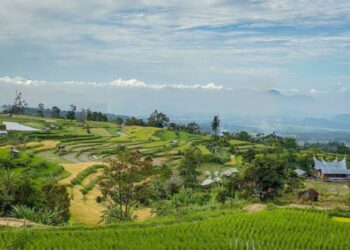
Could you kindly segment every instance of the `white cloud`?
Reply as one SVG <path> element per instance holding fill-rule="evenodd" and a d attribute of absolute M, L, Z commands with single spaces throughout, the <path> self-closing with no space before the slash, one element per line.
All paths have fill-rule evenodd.
<path fill-rule="evenodd" d="M 313 88 L 311 89 L 310 89 L 309 93 L 312 95 L 320 95 L 328 92 L 325 90 L 317 89 Z"/>
<path fill-rule="evenodd" d="M 35 80 L 31 80 L 23 78 L 18 76 L 14 77 L 4 76 L 5 77 L 0 77 L 0 83 L 6 83 L 20 85 L 25 85 L 30 86 L 30 85 L 34 86 L 38 86 L 43 85 L 47 83 L 46 81 Z"/>
<path fill-rule="evenodd" d="M 146 84 L 145 82 L 134 79 L 125 80 L 121 79 L 117 79 L 107 83 L 101 82 L 102 83 L 91 82 L 75 81 L 53 82 L 50 84 L 63 85 L 70 85 L 72 86 L 77 85 L 81 85 L 97 87 L 102 88 L 112 87 L 119 88 L 146 88 L 153 89 L 157 90 L 166 88 L 183 89 L 191 89 L 214 90 L 219 90 L 224 89 L 224 86 L 213 83 L 203 84 Z M 8 76 L 3 76 L 5 77 L 0 77 L 0 83 L 9 84 L 19 85 L 36 86 L 41 86 L 46 85 L 50 82 L 38 80 L 31 80 L 16 76 L 12 78 Z"/>
<path fill-rule="evenodd" d="M 100 86 L 110 86 L 126 88 L 141 88 L 162 89 L 166 88 L 183 89 L 194 89 L 213 90 L 220 90 L 224 88 L 224 86 L 213 83 L 203 84 L 151 84 L 147 84 L 144 82 L 133 79 L 127 80 L 119 79 L 111 82 L 107 84 L 103 84 Z"/>
<path fill-rule="evenodd" d="M 147 84 L 141 81 L 135 80 L 137 79 L 132 79 L 128 80 L 118 79 L 119 80 L 115 80 L 110 83 L 111 86 L 123 87 L 138 88 L 146 88 L 147 86 Z"/>

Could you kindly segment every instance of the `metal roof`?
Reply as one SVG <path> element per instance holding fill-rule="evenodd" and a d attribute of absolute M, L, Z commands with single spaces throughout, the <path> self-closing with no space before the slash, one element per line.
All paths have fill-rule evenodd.
<path fill-rule="evenodd" d="M 294 172 L 298 175 L 303 175 L 307 172 L 306 171 L 299 169 L 295 169 Z"/>
<path fill-rule="evenodd" d="M 339 174 L 350 175 L 350 169 L 347 168 L 346 161 L 345 157 L 341 160 L 338 161 L 337 157 L 334 161 L 329 162 L 324 160 L 323 158 L 320 160 L 318 160 L 314 155 L 314 167 L 315 169 L 320 171 L 324 174 Z"/>
<path fill-rule="evenodd" d="M 224 171 L 220 174 L 220 176 L 224 176 L 228 177 L 234 174 L 239 172 L 237 168 L 232 168 L 228 169 Z"/>
<path fill-rule="evenodd" d="M 215 182 L 213 179 L 209 178 L 204 180 L 203 180 L 201 184 L 202 186 L 206 186 L 210 185 Z"/>

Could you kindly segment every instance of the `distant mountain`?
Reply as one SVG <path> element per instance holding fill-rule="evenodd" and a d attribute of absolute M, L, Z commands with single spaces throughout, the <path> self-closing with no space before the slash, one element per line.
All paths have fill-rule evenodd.
<path fill-rule="evenodd" d="M 350 125 L 350 114 L 341 114 L 339 115 L 338 115 L 330 119 L 331 120 L 336 122 Z"/>
<path fill-rule="evenodd" d="M 276 97 L 280 97 L 284 96 L 281 92 L 275 89 L 270 89 L 266 92 L 267 94 L 268 95 Z"/>
<path fill-rule="evenodd" d="M 339 122 L 336 120 L 321 118 L 306 118 L 301 121 L 301 125 L 305 126 L 309 126 L 315 128 L 331 129 L 350 130 L 350 128 L 348 124 Z"/>

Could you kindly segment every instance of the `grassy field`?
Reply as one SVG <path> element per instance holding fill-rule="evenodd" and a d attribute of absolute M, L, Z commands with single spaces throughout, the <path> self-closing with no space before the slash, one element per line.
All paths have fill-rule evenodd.
<path fill-rule="evenodd" d="M 58 179 L 62 179 L 68 177 L 69 173 L 65 171 L 62 167 L 56 163 L 51 162 L 47 161 L 42 158 L 31 153 L 20 151 L 19 156 L 11 156 L 10 151 L 12 150 L 8 147 L 0 147 L 0 161 L 8 165 L 7 168 L 12 172 L 25 174 L 25 176 L 32 180 L 36 183 L 41 183 L 44 178 L 51 176 L 55 177 Z"/>
<path fill-rule="evenodd" d="M 291 209 L 273 209 L 275 210 L 249 213 L 233 210 L 210 211 L 192 214 L 179 218 L 151 219 L 144 222 L 134 223 L 124 223 L 111 226 L 84 227 L 46 228 L 36 228 L 24 230 L 17 229 L 0 231 L 0 249 L 16 246 L 20 249 L 256 249 L 260 250 L 283 249 L 350 249 L 350 241 L 348 236 L 350 232 L 350 224 L 341 220 L 330 218 L 326 212 Z"/>

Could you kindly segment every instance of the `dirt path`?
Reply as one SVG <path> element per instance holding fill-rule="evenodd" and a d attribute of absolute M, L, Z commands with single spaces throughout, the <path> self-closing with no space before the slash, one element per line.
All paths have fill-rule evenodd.
<path fill-rule="evenodd" d="M 16 227 L 29 227 L 36 226 L 37 224 L 33 222 L 28 221 L 28 220 L 12 218 L 0 218 L 0 224 L 1 226 Z"/>

